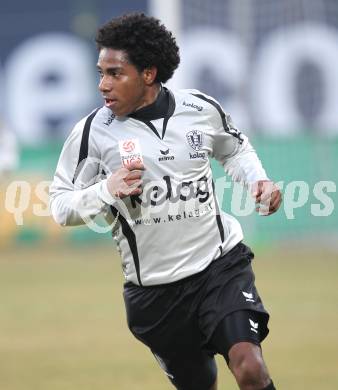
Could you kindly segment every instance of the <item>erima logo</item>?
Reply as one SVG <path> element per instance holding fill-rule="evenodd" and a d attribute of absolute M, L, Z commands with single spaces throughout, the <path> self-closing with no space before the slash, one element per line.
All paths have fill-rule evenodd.
<path fill-rule="evenodd" d="M 174 160 L 175 157 L 171 155 L 172 156 L 167 155 L 169 154 L 169 148 L 166 150 L 160 150 L 160 152 L 163 156 L 164 157 L 160 157 L 159 156 L 158 161 L 163 161 Z"/>
<path fill-rule="evenodd" d="M 242 291 L 242 293 L 246 299 L 247 302 L 254 302 L 253 295 L 252 293 L 248 293 L 244 291 Z"/>
<path fill-rule="evenodd" d="M 203 107 L 201 106 L 196 105 L 193 103 L 186 103 L 184 100 L 183 104 L 184 106 L 193 108 L 197 110 L 198 111 L 202 111 L 203 109 Z"/>
<path fill-rule="evenodd" d="M 250 326 L 251 326 L 250 330 L 258 334 L 258 325 L 259 325 L 257 321 L 257 323 L 250 319 L 249 320 Z"/>
<path fill-rule="evenodd" d="M 114 113 L 113 115 L 112 113 L 107 120 L 107 121 L 103 123 L 104 125 L 109 126 L 113 121 L 115 117 Z"/>

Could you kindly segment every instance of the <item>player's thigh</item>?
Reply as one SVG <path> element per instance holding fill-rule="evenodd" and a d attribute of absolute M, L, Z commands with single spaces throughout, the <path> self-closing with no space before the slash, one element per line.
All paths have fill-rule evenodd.
<path fill-rule="evenodd" d="M 209 354 L 202 350 L 196 351 L 171 353 L 169 357 L 164 354 L 152 351 L 157 361 L 175 387 L 180 390 L 209 390 L 215 382 L 217 377 L 217 366 L 213 355 Z"/>
<path fill-rule="evenodd" d="M 208 347 L 214 352 L 223 355 L 228 364 L 229 362 L 229 350 L 235 345 L 242 342 L 247 342 L 257 346 L 260 348 L 260 344 L 266 333 L 266 326 L 267 318 L 264 314 L 250 310 L 240 310 L 231 313 L 226 316 L 220 321 L 212 335 Z"/>

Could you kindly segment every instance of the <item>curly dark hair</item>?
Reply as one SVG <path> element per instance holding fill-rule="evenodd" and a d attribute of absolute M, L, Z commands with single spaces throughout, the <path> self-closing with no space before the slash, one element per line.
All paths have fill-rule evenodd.
<path fill-rule="evenodd" d="M 167 82 L 172 76 L 180 61 L 179 50 L 174 37 L 158 19 L 147 16 L 143 13 L 130 13 L 113 19 L 101 27 L 97 32 L 96 41 L 99 50 L 103 48 L 111 48 L 117 50 L 122 50 L 126 52 L 130 63 L 134 65 L 139 71 L 155 66 L 157 69 L 157 74 L 155 82 Z"/>

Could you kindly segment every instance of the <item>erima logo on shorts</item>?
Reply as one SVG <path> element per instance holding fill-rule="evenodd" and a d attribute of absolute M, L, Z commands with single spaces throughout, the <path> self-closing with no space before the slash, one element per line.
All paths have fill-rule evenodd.
<path fill-rule="evenodd" d="M 258 326 L 259 326 L 258 322 L 254 322 L 253 320 L 249 319 L 250 326 L 251 326 L 250 330 L 258 334 Z"/>
<path fill-rule="evenodd" d="M 242 291 L 243 296 L 246 298 L 246 302 L 254 302 L 253 295 L 252 293 L 248 293 L 244 291 Z"/>

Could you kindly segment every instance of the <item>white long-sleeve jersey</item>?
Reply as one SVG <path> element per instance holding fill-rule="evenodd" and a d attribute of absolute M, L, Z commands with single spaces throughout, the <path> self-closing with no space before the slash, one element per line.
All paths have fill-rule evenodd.
<path fill-rule="evenodd" d="M 154 285 L 172 282 L 202 271 L 214 260 L 232 249 L 243 237 L 240 225 L 236 219 L 220 210 L 215 196 L 209 157 L 217 159 L 234 180 L 249 184 L 259 180 L 266 180 L 267 176 L 254 150 L 246 137 L 234 127 L 229 116 L 225 114 L 214 99 L 196 90 L 169 91 L 169 107 L 166 117 L 152 121 L 136 119 L 132 117 L 116 118 L 106 106 L 96 110 L 77 124 L 64 145 L 50 190 L 51 200 L 51 210 L 55 220 L 62 225 L 79 225 L 91 220 L 99 214 L 103 214 L 112 228 L 113 236 L 116 240 L 122 257 L 122 267 L 126 280 L 139 285 Z M 116 199 L 107 190 L 107 176 L 134 160 L 143 161 L 145 168 L 143 179 L 143 195 Z"/>

